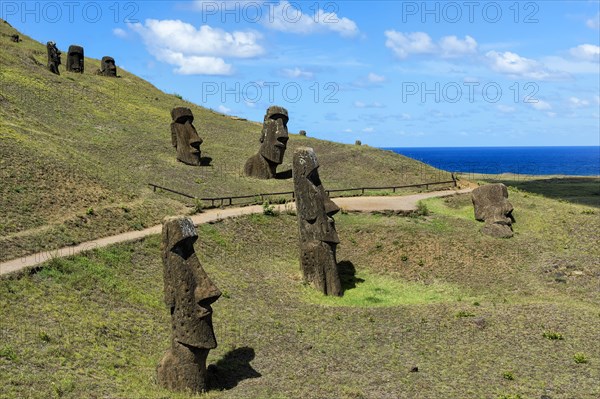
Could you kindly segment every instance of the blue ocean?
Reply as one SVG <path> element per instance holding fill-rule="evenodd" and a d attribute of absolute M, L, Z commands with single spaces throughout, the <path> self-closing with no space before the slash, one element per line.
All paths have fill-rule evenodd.
<path fill-rule="evenodd" d="M 532 175 L 562 175 L 595 176 L 600 175 L 600 147 L 594 146 L 566 146 L 564 147 L 484 147 L 392 148 L 384 148 L 431 165 L 437 168 L 453 172 L 494 174 L 509 173 Z"/>

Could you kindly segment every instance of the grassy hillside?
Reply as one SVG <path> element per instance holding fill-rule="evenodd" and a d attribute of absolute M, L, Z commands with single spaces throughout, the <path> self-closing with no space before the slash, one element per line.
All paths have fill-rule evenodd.
<path fill-rule="evenodd" d="M 600 229 L 597 206 L 573 204 L 510 188 L 510 200 L 515 207 L 515 237 L 504 240 L 480 235 L 468 195 L 425 201 L 432 215 L 425 217 L 341 214 L 335 217 L 341 241 L 338 254 L 347 290 L 342 298 L 326 298 L 300 283 L 296 216 L 284 214 L 274 217 L 256 215 L 200 227 L 196 250 L 205 269 L 224 294 L 213 306 L 218 348 L 209 352 L 213 388 L 206 398 L 305 398 L 540 399 L 592 399 L 600 397 L 600 291 L 600 247 L 596 244 Z M 94 251 L 84 256 L 53 261 L 37 272 L 0 281 L 0 312 L 3 316 L 0 346 L 0 396 L 4 398 L 189 398 L 159 389 L 156 384 L 156 366 L 169 342 L 169 314 L 162 301 L 162 268 L 157 235 L 143 241 Z"/>
<path fill-rule="evenodd" d="M 55 75 L 46 70 L 46 46 L 21 34 L 22 42 L 13 44 L 6 35 L 17 32 L 4 21 L 0 21 L 0 172 L 2 205 L 0 210 L 0 246 L 6 249 L 0 256 L 4 259 L 157 223 L 165 214 L 186 212 L 180 197 L 151 193 L 146 184 L 152 182 L 201 197 L 250 194 L 292 190 L 292 180 L 259 181 L 241 176 L 244 161 L 258 150 L 261 125 L 253 122 L 238 120 L 192 104 L 158 90 L 149 83 L 121 69 L 119 80 L 96 76 L 99 60 L 85 58 L 85 74 L 68 73 L 61 65 L 61 76 Z M 291 155 L 296 147 L 303 145 L 314 147 L 321 163 L 321 177 L 327 189 L 447 180 L 448 174 L 399 155 L 365 146 L 344 145 L 292 134 L 284 163 L 278 170 L 283 171 L 291 168 Z M 170 110 L 177 106 L 188 106 L 194 111 L 196 128 L 204 141 L 202 148 L 203 156 L 212 158 L 211 167 L 191 167 L 178 162 L 170 141 Z M 67 43 L 60 43 L 64 65 Z M 294 108 L 289 108 L 290 118 L 294 119 Z"/>

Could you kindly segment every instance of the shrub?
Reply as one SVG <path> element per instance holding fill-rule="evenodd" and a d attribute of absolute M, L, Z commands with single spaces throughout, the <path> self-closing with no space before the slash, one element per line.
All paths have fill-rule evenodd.
<path fill-rule="evenodd" d="M 513 379 L 514 381 L 514 374 L 512 372 L 508 371 L 509 372 L 504 372 L 502 375 L 504 379 L 512 381 Z"/>
<path fill-rule="evenodd" d="M 422 201 L 418 201 L 417 206 L 417 214 L 421 216 L 427 216 L 431 213 L 430 212 L 426 204 Z"/>
<path fill-rule="evenodd" d="M 551 340 L 563 340 L 564 338 L 562 334 L 557 332 L 545 331 L 544 330 L 543 337 L 548 339 Z"/>
<path fill-rule="evenodd" d="M 588 362 L 588 361 L 584 353 L 577 353 L 573 356 L 575 363 L 579 364 L 583 364 Z"/>
<path fill-rule="evenodd" d="M 194 214 L 201 213 L 203 212 L 203 202 L 199 199 L 196 198 L 195 200 L 194 198 L 193 211 Z"/>
<path fill-rule="evenodd" d="M 262 206 L 263 206 L 263 215 L 268 216 L 276 216 L 276 213 L 273 205 L 270 205 L 269 201 L 265 201 Z"/>

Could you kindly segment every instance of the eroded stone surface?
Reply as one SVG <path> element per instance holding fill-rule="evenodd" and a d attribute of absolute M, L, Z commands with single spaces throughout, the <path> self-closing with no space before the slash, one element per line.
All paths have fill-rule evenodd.
<path fill-rule="evenodd" d="M 320 180 L 318 172 L 319 163 L 313 148 L 301 147 L 295 151 L 293 159 L 293 178 L 299 229 L 300 262 L 304 280 L 314 285 L 317 289 L 325 294 L 339 296 L 343 294 L 336 261 L 336 247 L 339 241 L 333 217 L 339 210 L 338 206 L 329 198 Z"/>
<path fill-rule="evenodd" d="M 189 108 L 181 107 L 176 107 L 171 112 L 172 119 L 171 128 L 171 134 L 172 144 L 177 150 L 177 159 L 182 162 L 189 165 L 197 166 L 201 165 L 201 152 L 200 147 L 203 141 L 199 136 L 193 124 L 194 118 L 192 112 Z"/>
<path fill-rule="evenodd" d="M 61 53 L 58 49 L 54 41 L 47 42 L 48 64 L 48 68 L 51 72 L 55 74 L 60 75 L 59 68 L 60 63 L 61 65 Z"/>
<path fill-rule="evenodd" d="M 206 360 L 209 350 L 217 346 L 212 324 L 212 305 L 222 294 L 212 282 L 202 267 L 195 253 L 193 245 L 198 237 L 192 221 L 189 217 L 170 217 L 163 221 L 161 249 L 163 261 L 164 291 L 164 300 L 170 311 L 172 328 L 171 347 L 160 362 L 157 369 L 157 380 L 160 385 L 169 389 L 179 391 L 190 390 L 195 393 L 206 391 Z"/>
<path fill-rule="evenodd" d="M 71 72 L 82 73 L 84 72 L 84 51 L 83 47 L 76 45 L 71 45 L 68 50 L 66 70 Z"/>
<path fill-rule="evenodd" d="M 500 182 L 496 184 L 490 184 L 476 188 L 472 193 L 472 200 L 476 220 L 485 222 L 485 225 L 481 228 L 481 232 L 494 237 L 503 238 L 509 238 L 513 236 L 512 225 L 514 221 L 512 214 L 513 210 L 513 206 L 508 200 L 508 191 L 506 186 Z"/>
<path fill-rule="evenodd" d="M 109 56 L 104 56 L 101 60 L 100 68 L 98 72 L 99 75 L 111 77 L 117 77 L 117 71 L 116 64 L 114 58 L 113 58 Z"/>
<path fill-rule="evenodd" d="M 270 106 L 264 118 L 260 141 L 261 145 L 258 153 L 248 159 L 244 168 L 244 172 L 246 176 L 264 179 L 276 178 L 276 167 L 282 163 L 289 137 L 287 125 L 289 119 L 287 109 L 277 106 Z"/>

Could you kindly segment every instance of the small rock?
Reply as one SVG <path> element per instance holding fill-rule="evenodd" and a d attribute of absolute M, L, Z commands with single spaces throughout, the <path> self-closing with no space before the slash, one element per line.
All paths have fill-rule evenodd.
<path fill-rule="evenodd" d="M 473 319 L 473 322 L 477 328 L 482 329 L 483 329 L 487 326 L 487 322 L 485 318 L 481 317 L 480 317 Z"/>
<path fill-rule="evenodd" d="M 420 369 L 416 366 L 415 366 L 411 368 L 410 371 L 411 372 L 418 372 L 419 370 Z"/>

